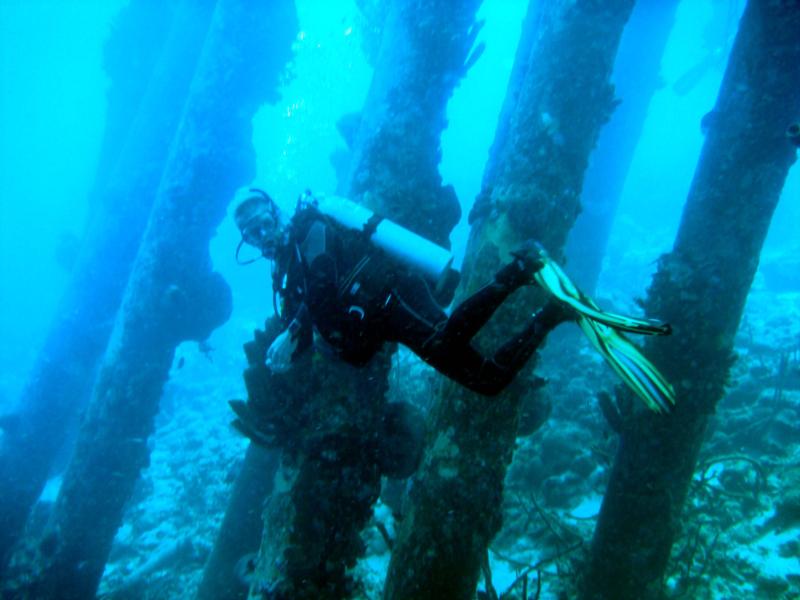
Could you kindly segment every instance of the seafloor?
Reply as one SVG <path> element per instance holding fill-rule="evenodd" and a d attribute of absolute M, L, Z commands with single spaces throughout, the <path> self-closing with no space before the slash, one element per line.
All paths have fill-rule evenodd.
<path fill-rule="evenodd" d="M 731 378 L 729 391 L 713 420 L 686 507 L 682 534 L 673 548 L 667 584 L 672 598 L 800 598 L 800 282 L 790 280 L 799 270 L 790 257 L 796 252 L 764 256 L 735 345 L 739 356 Z M 240 374 L 245 362 L 239 346 L 259 323 L 232 322 L 213 336 L 208 347 L 180 347 L 152 444 L 152 461 L 139 484 L 117 537 L 101 586 L 101 594 L 116 598 L 193 598 L 247 443 L 227 425 L 231 419 L 226 400 L 244 395 Z M 547 423 L 534 435 L 521 439 L 507 482 L 505 526 L 491 548 L 491 584 L 501 598 L 519 598 L 525 573 L 530 595 L 541 585 L 540 599 L 572 597 L 579 563 L 586 553 L 617 441 L 598 408 L 596 393 L 617 384 L 611 372 L 574 329 L 550 340 L 537 373 L 546 377 L 554 409 Z M 378 598 L 389 553 L 375 527 L 365 530 L 369 554 L 358 566 L 366 598 Z M 405 352 L 398 357 L 392 394 L 423 398 L 431 373 Z M 628 274 L 622 266 L 604 279 L 598 296 L 602 305 L 636 312 Z M 374 514 L 392 531 L 391 512 L 379 504 Z M 416 373 L 412 378 L 403 375 L 408 368 Z"/>

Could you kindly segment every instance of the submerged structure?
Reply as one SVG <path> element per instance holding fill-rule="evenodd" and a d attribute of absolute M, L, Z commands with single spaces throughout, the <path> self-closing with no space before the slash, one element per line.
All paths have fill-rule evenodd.
<path fill-rule="evenodd" d="M 274 430 L 276 439 L 260 441 L 282 449 L 283 463 L 278 479 L 282 484 L 265 503 L 264 530 L 258 562 L 252 575 L 251 596 L 280 594 L 295 598 L 351 597 L 359 588 L 347 572 L 365 552 L 361 536 L 381 491 L 381 476 L 408 477 L 404 456 L 393 457 L 392 443 L 396 406 L 386 402 L 392 348 L 384 349 L 364 370 L 306 353 L 286 375 L 272 375 L 264 364 L 266 349 L 277 333 L 257 337 L 247 353 L 251 364 L 246 376 L 249 395 L 244 422 L 254 429 L 253 439 L 259 441 L 260 430 Z M 452 188 L 443 186 L 436 168 L 439 160 L 439 136 L 444 127 L 446 102 L 461 77 L 465 76 L 477 30 L 474 18 L 478 3 L 464 3 L 454 11 L 451 3 L 429 0 L 394 2 L 382 22 L 381 42 L 375 65 L 376 73 L 350 141 L 351 168 L 341 184 L 351 197 L 373 210 L 440 244 L 446 244 L 449 232 L 458 220 L 460 210 Z M 437 61 L 428 61 L 431 40 L 435 41 Z M 420 11 L 430 17 L 421 27 L 415 20 Z M 419 204 L 408 203 L 408 197 L 418 198 Z"/>
<path fill-rule="evenodd" d="M 208 1 L 209 23 L 181 112 L 181 118 L 169 151 L 112 336 L 52 515 L 38 540 L 27 541 L 12 559 L 4 585 L 8 593 L 30 597 L 87 598 L 95 593 L 126 503 L 142 470 L 149 462 L 148 440 L 177 345 L 184 340 L 203 341 L 230 316 L 230 288 L 212 268 L 207 244 L 236 189 L 252 177 L 251 118 L 257 107 L 274 96 L 274 87 L 288 55 L 294 14 L 292 2 L 261 4 L 256 14 L 250 6 L 236 0 Z M 279 34 L 268 27 L 281 22 Z"/>
<path fill-rule="evenodd" d="M 796 159 L 796 150 L 786 132 L 800 109 L 800 44 L 796 35 L 800 24 L 800 6 L 749 2 L 744 12 L 700 158 L 672 252 L 662 256 L 644 307 L 669 319 L 677 332 L 669 343 L 647 348 L 678 386 L 678 407 L 668 419 L 623 411 L 620 417 L 620 445 L 595 533 L 585 598 L 658 598 L 662 593 L 664 573 L 709 419 L 722 396 L 734 360 L 733 343 L 758 263 L 763 244 L 788 171 Z"/>
<path fill-rule="evenodd" d="M 682 3 L 580 0 L 529 1 L 488 159 L 477 197 L 469 213 L 469 235 L 456 302 L 476 292 L 518 248 L 535 248 L 536 283 L 514 292 L 473 342 L 488 356 L 554 295 L 651 411 L 643 410 L 626 388 L 606 395 L 606 368 L 594 353 L 559 347 L 558 357 L 533 360 L 504 392 L 492 398 L 469 391 L 387 344 L 362 368 L 345 363 L 313 331 L 310 349 L 278 369 L 272 353 L 288 324 L 278 305 L 236 330 L 245 351 L 222 359 L 229 380 L 242 376 L 247 397 L 230 401 L 230 419 L 251 444 L 233 464 L 202 454 L 207 438 L 177 459 L 214 472 L 216 497 L 185 483 L 176 506 L 198 494 L 216 539 L 195 539 L 196 528 L 154 545 L 141 522 L 125 525 L 125 549 L 114 538 L 146 490 L 136 489 L 151 458 L 162 394 L 183 361 L 175 351 L 185 340 L 202 343 L 230 318 L 235 295 L 212 261 L 208 245 L 238 189 L 257 185 L 253 132 L 260 106 L 274 103 L 297 75 L 292 52 L 306 37 L 303 6 L 291 0 L 179 0 L 139 55 L 125 56 L 138 34 L 156 21 L 147 3 L 134 0 L 121 14 L 107 50 L 112 81 L 107 129 L 91 199 L 92 216 L 67 294 L 23 398 L 20 428 L 0 439 L 0 591 L 5 598 L 93 598 L 106 572 L 109 597 L 159 597 L 150 580 L 177 578 L 170 594 L 209 600 L 495 598 L 651 599 L 713 591 L 714 547 L 727 526 L 693 512 L 705 500 L 721 514 L 734 500 L 751 511 L 751 539 L 797 529 L 797 496 L 789 491 L 800 478 L 796 468 L 800 372 L 792 311 L 781 324 L 795 339 L 774 374 L 749 361 L 744 396 L 768 414 L 780 406 L 786 456 L 767 465 L 729 445 L 708 460 L 703 453 L 735 367 L 736 338 L 773 214 L 800 144 L 800 5 L 796 2 L 747 2 L 715 106 L 703 120 L 705 140 L 673 248 L 660 259 L 636 326 L 673 337 L 636 346 L 589 322 L 604 312 L 569 283 L 572 265 L 558 266 L 572 250 L 578 280 L 594 288 L 649 102 L 662 85 L 657 66 Z M 338 190 L 366 211 L 360 225 L 366 246 L 383 217 L 448 250 L 465 202 L 438 172 L 450 98 L 484 54 L 480 0 L 360 0 L 362 40 L 373 70 L 361 111 L 341 116 L 337 126 L 344 144 L 334 156 Z M 56 500 L 43 523 L 28 517 L 79 414 L 82 423 Z M 798 579 L 761 578 L 752 597 L 794 593 Z M 202 402 L 226 403 L 209 381 L 197 377 L 199 422 L 209 414 Z M 641 85 L 613 86 L 614 68 L 639 73 Z M 586 204 L 590 237 L 573 227 Z M 752 475 L 719 468 L 719 463 L 746 463 Z M 273 292 L 285 285 L 286 273 L 273 269 Z M 789 561 L 798 547 L 787 540 L 778 552 Z M 619 50 L 626 28 L 638 42 Z M 580 512 L 602 497 L 599 515 Z M 623 113 L 612 129 L 604 129 L 615 111 Z M 423 286 L 438 301 L 451 295 Z M 767 383 L 775 388 L 768 403 L 761 393 Z"/>
<path fill-rule="evenodd" d="M 122 11 L 105 49 L 105 66 L 111 79 L 106 129 L 90 200 L 90 215 L 68 286 L 60 302 L 42 351 L 31 373 L 20 402 L 19 427 L 4 439 L 0 448 L 0 478 L 6 491 L 0 499 L 0 573 L 23 531 L 28 514 L 54 470 L 58 455 L 66 453 L 71 433 L 90 398 L 94 373 L 105 349 L 150 212 L 193 73 L 192 66 L 204 41 L 212 6 L 208 3 L 184 4 L 172 11 L 157 10 L 146 2 L 133 2 Z M 148 37 L 140 35 L 144 27 L 150 28 Z"/>

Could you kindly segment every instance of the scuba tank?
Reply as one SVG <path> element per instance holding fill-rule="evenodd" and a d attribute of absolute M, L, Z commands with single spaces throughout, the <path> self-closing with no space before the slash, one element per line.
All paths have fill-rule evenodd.
<path fill-rule="evenodd" d="M 459 273 L 452 268 L 453 257 L 449 251 L 427 239 L 395 223 L 346 198 L 335 196 L 321 196 L 314 199 L 314 204 L 320 212 L 346 228 L 362 231 L 374 245 L 402 264 L 413 269 L 435 286 L 435 295 L 452 296 L 459 279 Z"/>

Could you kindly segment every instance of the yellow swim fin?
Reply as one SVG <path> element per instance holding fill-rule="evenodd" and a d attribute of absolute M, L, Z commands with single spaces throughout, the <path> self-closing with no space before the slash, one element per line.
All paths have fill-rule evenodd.
<path fill-rule="evenodd" d="M 670 412 L 675 403 L 675 394 L 671 385 L 648 359 L 628 340 L 620 333 L 604 324 L 579 315 L 577 322 L 589 340 L 628 387 L 654 412 Z"/>
<path fill-rule="evenodd" d="M 551 259 L 542 248 L 539 253 L 544 265 L 534 276 L 537 283 L 559 300 L 567 304 L 579 313 L 592 320 L 597 321 L 615 329 L 646 335 L 670 335 L 671 327 L 667 324 L 655 320 L 634 318 L 601 311 L 594 301 L 580 291 L 567 276 L 557 263 Z"/>
<path fill-rule="evenodd" d="M 675 393 L 671 385 L 648 359 L 644 357 L 638 349 L 617 330 L 647 335 L 667 335 L 671 333 L 670 325 L 651 319 L 641 319 L 608 313 L 601 310 L 592 299 L 581 292 L 544 250 L 540 248 L 540 258 L 544 265 L 534 276 L 536 282 L 560 301 L 568 305 L 577 312 L 577 322 L 589 340 L 629 388 L 654 412 L 669 412 L 675 403 Z"/>

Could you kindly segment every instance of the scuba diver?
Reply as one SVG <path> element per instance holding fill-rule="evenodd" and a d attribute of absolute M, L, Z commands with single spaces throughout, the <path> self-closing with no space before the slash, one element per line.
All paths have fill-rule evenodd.
<path fill-rule="evenodd" d="M 290 488 L 284 499 L 266 506 L 265 523 L 276 523 L 275 546 L 261 557 L 259 592 L 270 600 L 353 597 L 358 583 L 348 571 L 365 552 L 362 532 L 379 497 L 395 512 L 402 512 L 401 491 L 424 457 L 426 428 L 424 412 L 415 403 L 388 399 L 388 381 L 381 377 L 389 353 L 374 358 L 387 341 L 404 344 L 440 372 L 479 394 L 496 395 L 508 386 L 551 329 L 572 315 L 555 300 L 530 318 L 526 324 L 491 357 L 484 356 L 470 342 L 504 300 L 519 287 L 532 284 L 534 275 L 544 266 L 533 243 L 519 249 L 491 281 L 447 315 L 442 307 L 450 303 L 458 280 L 448 251 L 344 198 L 301 196 L 290 219 L 264 191 L 253 190 L 235 210 L 234 218 L 242 236 L 236 256 L 246 243 L 271 262 L 276 317 L 244 347 L 249 365 L 244 375 L 248 399 L 228 402 L 236 415 L 232 425 L 258 445 L 279 450 Z M 314 367 L 312 350 L 339 358 Z M 354 375 L 349 366 L 364 367 Z M 298 376 L 282 377 L 287 370 Z"/>
<path fill-rule="evenodd" d="M 669 327 L 654 321 L 628 318 L 603 312 L 575 287 L 541 247 L 533 242 L 523 244 L 483 287 L 446 313 L 459 278 L 447 250 L 345 198 L 302 195 L 292 216 L 285 215 L 265 192 L 253 188 L 233 213 L 242 237 L 236 252 L 237 261 L 244 264 L 263 258 L 270 260 L 276 317 L 245 346 L 248 368 L 243 375 L 249 398 L 228 402 L 237 416 L 232 425 L 259 446 L 280 449 L 286 489 L 265 505 L 265 529 L 274 546 L 259 556 L 259 596 L 273 600 L 353 597 L 357 584 L 349 570 L 365 552 L 361 533 L 373 514 L 373 507 L 378 498 L 400 514 L 403 504 L 386 491 L 381 480 L 400 482 L 414 474 L 423 458 L 426 432 L 424 413 L 411 402 L 389 400 L 387 382 L 379 379 L 387 357 L 372 360 L 387 341 L 403 344 L 438 371 L 474 392 L 493 397 L 506 389 L 552 329 L 565 321 L 576 321 L 614 369 L 653 411 L 667 411 L 674 401 L 672 388 L 619 330 L 665 335 Z M 526 285 L 538 285 L 550 294 L 548 302 L 490 357 L 481 353 L 471 341 L 511 293 Z M 310 349 L 339 358 L 315 370 Z M 251 260 L 240 260 L 240 252 L 246 244 L 260 253 Z M 338 378 L 349 371 L 348 364 L 364 368 L 364 376 Z M 299 376 L 281 376 L 291 369 Z"/>
<path fill-rule="evenodd" d="M 273 262 L 273 291 L 280 298 L 275 311 L 283 320 L 286 329 L 268 349 L 267 366 L 278 373 L 287 369 L 292 359 L 313 346 L 327 354 L 332 354 L 353 365 L 364 366 L 388 341 L 403 344 L 436 370 L 477 393 L 494 397 L 507 387 L 554 326 L 573 317 L 561 302 L 551 302 L 533 315 L 525 326 L 490 357 L 484 355 L 470 342 L 507 297 L 522 286 L 534 284 L 534 276 L 543 266 L 538 247 L 533 242 L 512 253 L 512 260 L 495 274 L 494 278 L 447 315 L 442 306 L 449 303 L 459 275 L 449 267 L 450 255 L 443 249 L 343 198 L 315 198 L 308 192 L 300 198 L 295 215 L 288 221 L 265 191 L 256 190 L 236 208 L 235 221 L 242 235 L 242 242 L 257 248 L 263 257 Z M 389 243 L 406 245 L 401 249 L 379 244 L 387 224 L 396 237 Z M 351 221 L 366 217 L 360 229 L 345 226 L 349 216 Z M 443 257 L 437 266 L 429 265 L 433 254 Z"/>
<path fill-rule="evenodd" d="M 442 307 L 450 302 L 459 275 L 450 267 L 453 258 L 444 249 L 346 199 L 335 197 L 314 197 L 309 191 L 300 197 L 295 214 L 288 220 L 273 200 L 262 190 L 254 189 L 237 207 L 234 217 L 242 236 L 237 252 L 247 243 L 273 264 L 272 276 L 276 315 L 282 320 L 284 329 L 268 349 L 266 365 L 274 372 L 287 371 L 293 359 L 312 347 L 356 366 L 365 366 L 386 342 L 402 343 L 439 372 L 477 393 L 493 397 L 507 387 L 552 329 L 564 321 L 575 320 L 592 343 L 623 380 L 652 411 L 668 412 L 674 403 L 674 389 L 619 331 L 653 335 L 669 335 L 670 326 L 650 319 L 638 319 L 602 312 L 590 298 L 581 293 L 538 243 L 529 242 L 510 254 L 512 258 L 489 282 L 447 314 Z M 509 295 L 520 287 L 536 283 L 553 296 L 526 324 L 491 357 L 485 356 L 470 342 Z"/>

